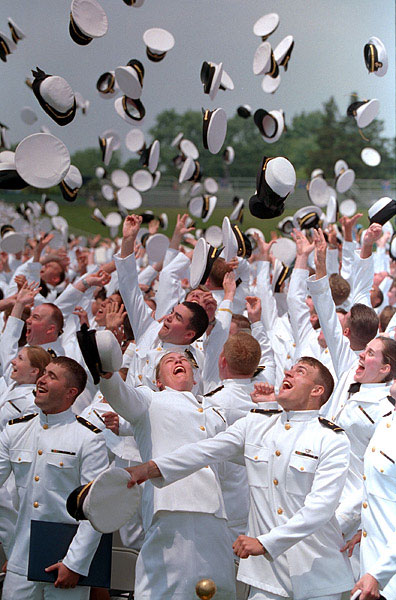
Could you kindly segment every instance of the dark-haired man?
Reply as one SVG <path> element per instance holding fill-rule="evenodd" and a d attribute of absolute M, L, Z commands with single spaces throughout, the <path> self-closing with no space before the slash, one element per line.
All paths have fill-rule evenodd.
<path fill-rule="evenodd" d="M 211 468 L 202 468 L 185 482 L 179 482 L 173 489 L 159 490 L 150 485 L 144 486 L 142 501 L 143 523 L 145 537 L 136 566 L 135 599 L 169 600 L 193 598 L 195 585 L 198 579 L 209 577 L 216 580 L 217 590 L 216 596 L 221 600 L 232 600 L 235 596 L 233 557 L 228 538 L 225 509 L 217 475 Z M 194 371 L 189 358 L 179 352 L 168 352 L 163 355 L 155 368 L 157 392 L 144 385 L 132 389 L 123 381 L 118 373 L 101 378 L 100 389 L 114 410 L 132 424 L 134 436 L 142 459 L 147 460 L 180 447 L 189 442 L 206 439 L 225 428 L 225 420 L 220 412 L 192 393 L 194 383 Z"/>
<path fill-rule="evenodd" d="M 132 387 L 144 383 L 154 388 L 156 382 L 153 366 L 156 362 L 154 354 L 162 350 L 173 350 L 181 352 L 187 349 L 191 352 L 202 373 L 205 362 L 217 365 L 218 358 L 225 340 L 217 336 L 210 336 L 210 340 L 204 354 L 192 343 L 204 334 L 209 324 L 207 313 L 197 302 L 184 302 L 175 306 L 171 313 L 162 318 L 160 323 L 153 319 L 151 312 L 145 302 L 139 286 L 134 253 L 134 246 L 140 227 L 142 217 L 135 215 L 130 215 L 124 220 L 123 235 L 120 254 L 115 256 L 115 260 L 119 281 L 119 288 L 134 332 L 136 344 L 136 350 L 129 366 L 128 377 L 128 382 Z M 233 283 L 232 298 L 235 291 L 235 283 Z M 231 316 L 232 309 L 228 308 Z"/>
<path fill-rule="evenodd" d="M 340 552 L 343 542 L 335 512 L 347 472 L 349 460 L 349 443 L 345 434 L 331 423 L 318 418 L 319 409 L 332 392 L 333 379 L 326 367 L 312 357 L 304 357 L 287 372 L 276 400 L 284 410 L 279 410 L 267 403 L 260 404 L 258 408 L 213 438 L 185 446 L 171 453 L 129 470 L 131 474 L 131 485 L 149 478 L 159 487 L 175 482 L 205 465 L 244 456 L 247 471 L 251 502 L 247 536 L 239 536 L 232 548 L 241 559 L 238 578 L 251 586 L 249 598 L 253 600 L 280 600 L 285 598 L 296 600 L 339 600 L 342 592 L 353 587 L 353 578 L 350 566 Z M 274 400 L 273 387 L 269 388 L 262 400 Z"/>
<path fill-rule="evenodd" d="M 37 412 L 10 421 L 0 436 L 0 485 L 4 482 L 12 471 L 15 477 L 19 500 L 19 509 L 14 542 L 11 549 L 2 596 L 3 600 L 44 598 L 81 600 L 89 598 L 89 588 L 77 586 L 80 575 L 87 575 L 92 560 L 100 540 L 100 535 L 86 522 L 80 524 L 65 556 L 56 556 L 52 565 L 47 565 L 47 571 L 55 571 L 55 585 L 28 581 L 27 574 L 31 521 L 47 521 L 65 523 L 77 523 L 67 514 L 66 503 L 67 496 L 75 487 L 89 482 L 107 467 L 108 463 L 105 441 L 99 430 L 87 421 L 73 414 L 71 407 L 77 397 L 85 388 L 87 377 L 85 370 L 75 361 L 66 357 L 58 357 L 49 363 L 36 385 L 36 398 Z"/>

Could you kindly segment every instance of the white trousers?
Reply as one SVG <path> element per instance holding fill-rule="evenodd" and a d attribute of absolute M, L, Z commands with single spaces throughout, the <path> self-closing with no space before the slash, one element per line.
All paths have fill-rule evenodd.
<path fill-rule="evenodd" d="M 90 588 L 85 586 L 79 586 L 71 589 L 55 588 L 53 584 L 28 581 L 27 577 L 8 571 L 7 571 L 3 586 L 2 595 L 2 600 L 88 600 L 89 596 Z"/>
<path fill-rule="evenodd" d="M 271 593 L 267 591 L 261 590 L 252 586 L 251 589 L 248 600 L 293 600 L 293 597 L 286 597 Z M 341 594 L 337 593 L 337 594 L 328 595 L 319 597 L 313 597 L 308 600 L 341 600 Z"/>
<path fill-rule="evenodd" d="M 210 514 L 190 512 L 179 512 L 161 511 L 156 514 L 150 527 L 147 532 L 136 564 L 134 596 L 136 600 L 195 600 L 195 584 L 201 579 L 210 578 L 216 582 L 217 587 L 216 600 L 235 600 L 235 573 L 232 548 L 229 543 L 228 530 L 225 519 L 220 519 Z"/>

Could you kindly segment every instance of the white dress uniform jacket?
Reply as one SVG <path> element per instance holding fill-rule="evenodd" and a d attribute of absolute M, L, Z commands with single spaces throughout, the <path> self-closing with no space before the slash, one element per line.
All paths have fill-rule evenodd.
<path fill-rule="evenodd" d="M 0 431 L 4 429 L 9 420 L 23 416 L 29 412 L 34 412 L 35 408 L 34 397 L 33 392 L 36 386 L 35 384 L 23 384 L 19 385 L 13 382 L 2 395 L 0 398 Z"/>
<path fill-rule="evenodd" d="M 77 523 L 66 511 L 66 500 L 70 492 L 78 486 L 87 483 L 93 479 L 108 466 L 107 453 L 103 437 L 78 421 L 70 409 L 60 413 L 46 415 L 37 407 L 38 412 L 10 422 L 0 435 L 0 485 L 4 482 L 12 471 L 15 475 L 16 485 L 19 497 L 19 509 L 15 539 L 8 562 L 8 570 L 26 577 L 29 552 L 30 520 L 36 520 L 69 523 Z M 70 545 L 63 562 L 70 569 L 82 575 L 88 574 L 90 564 L 100 540 L 100 534 L 93 529 L 89 522 L 82 522 Z M 55 557 L 55 562 L 62 557 Z"/>
<path fill-rule="evenodd" d="M 344 542 L 334 514 L 346 476 L 349 462 L 349 441 L 343 432 L 337 433 L 318 421 L 318 411 L 298 411 L 273 415 L 250 413 L 214 438 L 186 446 L 168 455 L 155 460 L 163 476 L 151 481 L 157 486 L 168 485 L 203 465 L 244 455 L 250 489 L 250 507 L 248 535 L 258 538 L 268 552 L 268 560 L 263 556 L 252 556 L 240 563 L 238 579 L 257 588 L 285 597 L 291 596 L 297 600 L 338 593 L 353 587 L 353 577 L 348 561 L 339 551 Z"/>
<path fill-rule="evenodd" d="M 396 412 L 392 409 L 379 423 L 367 448 L 364 460 L 364 494 L 361 513 L 362 535 L 360 551 L 361 569 L 361 574 L 369 573 L 377 579 L 383 592 L 383 596 L 389 600 L 396 598 L 396 446 L 395 442 L 396 430 Z"/>

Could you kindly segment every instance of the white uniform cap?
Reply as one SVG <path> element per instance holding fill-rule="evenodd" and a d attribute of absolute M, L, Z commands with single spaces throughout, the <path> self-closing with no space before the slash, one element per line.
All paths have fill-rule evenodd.
<path fill-rule="evenodd" d="M 339 210 L 340 214 L 347 217 L 351 217 L 356 213 L 357 207 L 356 202 L 352 199 L 346 199 L 340 203 Z"/>
<path fill-rule="evenodd" d="M 217 154 L 220 150 L 224 143 L 227 131 L 227 116 L 223 108 L 218 108 L 212 111 L 206 110 L 203 119 L 203 139 L 204 147 L 208 149 L 210 153 Z"/>
<path fill-rule="evenodd" d="M 116 169 L 111 173 L 111 177 L 110 177 L 112 184 L 116 187 L 120 189 L 129 185 L 130 181 L 129 175 L 123 170 L 121 169 Z"/>
<path fill-rule="evenodd" d="M 140 194 L 137 190 L 130 186 L 127 186 L 119 190 L 117 197 L 118 205 L 128 211 L 133 211 L 140 207 L 142 203 L 142 198 Z"/>
<path fill-rule="evenodd" d="M 163 260 L 170 243 L 169 238 L 163 234 L 157 233 L 158 234 L 151 235 L 148 239 L 145 247 L 150 263 L 154 263 Z"/>
<path fill-rule="evenodd" d="M 142 169 L 135 172 L 132 176 L 132 184 L 134 188 L 140 192 L 144 192 L 148 190 L 152 187 L 153 178 L 150 172 Z"/>
<path fill-rule="evenodd" d="M 115 198 L 115 191 L 111 185 L 109 184 L 103 184 L 101 188 L 101 193 L 104 199 L 108 201 L 113 201 Z"/>
<path fill-rule="evenodd" d="M 264 38 L 268 37 L 272 33 L 275 31 L 279 24 L 280 20 L 278 13 L 269 13 L 259 18 L 255 23 L 253 27 L 253 33 L 258 36 Z"/>
<path fill-rule="evenodd" d="M 362 149 L 361 154 L 361 158 L 364 163 L 369 166 L 374 167 L 379 165 L 381 161 L 381 156 L 379 152 L 375 149 L 370 147 L 367 147 Z"/>
<path fill-rule="evenodd" d="M 296 174 L 293 166 L 285 157 L 276 157 L 268 162 L 265 172 L 265 179 L 268 185 L 276 194 L 282 198 L 294 190 L 294 187 L 296 183 Z"/>
<path fill-rule="evenodd" d="M 125 144 L 128 150 L 132 152 L 138 152 L 144 147 L 145 143 L 145 137 L 143 132 L 139 128 L 133 127 L 127 134 L 125 138 Z"/>
<path fill-rule="evenodd" d="M 17 147 L 15 153 L 15 164 L 17 172 L 23 180 L 34 187 L 45 189 L 58 184 L 63 180 L 70 167 L 70 155 L 68 150 L 61 140 L 50 134 L 38 133 L 29 136 L 22 140 Z"/>
<path fill-rule="evenodd" d="M 275 93 L 275 92 L 278 88 L 281 82 L 281 78 L 280 73 L 278 76 L 274 78 L 267 74 L 263 78 L 261 86 L 263 91 L 266 93 Z"/>
<path fill-rule="evenodd" d="M 199 157 L 199 152 L 197 148 L 194 143 L 187 139 L 182 139 L 180 143 L 180 150 L 182 153 L 186 158 L 191 158 L 196 161 Z"/>

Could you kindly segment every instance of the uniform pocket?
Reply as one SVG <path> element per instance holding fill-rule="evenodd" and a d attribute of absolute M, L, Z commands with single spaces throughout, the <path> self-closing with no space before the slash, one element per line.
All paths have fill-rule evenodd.
<path fill-rule="evenodd" d="M 28 450 L 21 450 L 15 449 L 10 451 L 10 460 L 12 465 L 12 469 L 14 473 L 17 487 L 25 488 L 29 483 L 29 474 L 33 458 L 33 452 Z"/>
<path fill-rule="evenodd" d="M 245 446 L 245 451 L 244 455 L 249 485 L 255 487 L 268 488 L 268 481 L 269 473 L 268 475 L 269 448 L 247 444 Z"/>
<path fill-rule="evenodd" d="M 294 494 L 307 496 L 306 495 L 310 492 L 318 462 L 318 459 L 296 454 L 292 454 L 288 466 L 286 476 L 286 491 Z"/>
<path fill-rule="evenodd" d="M 79 465 L 77 456 L 58 453 L 47 453 L 46 460 L 46 468 L 48 477 L 46 477 L 46 482 L 48 489 L 57 490 L 67 490 L 74 485 L 75 480 L 77 481 L 76 485 L 78 485 L 79 477 Z"/>

